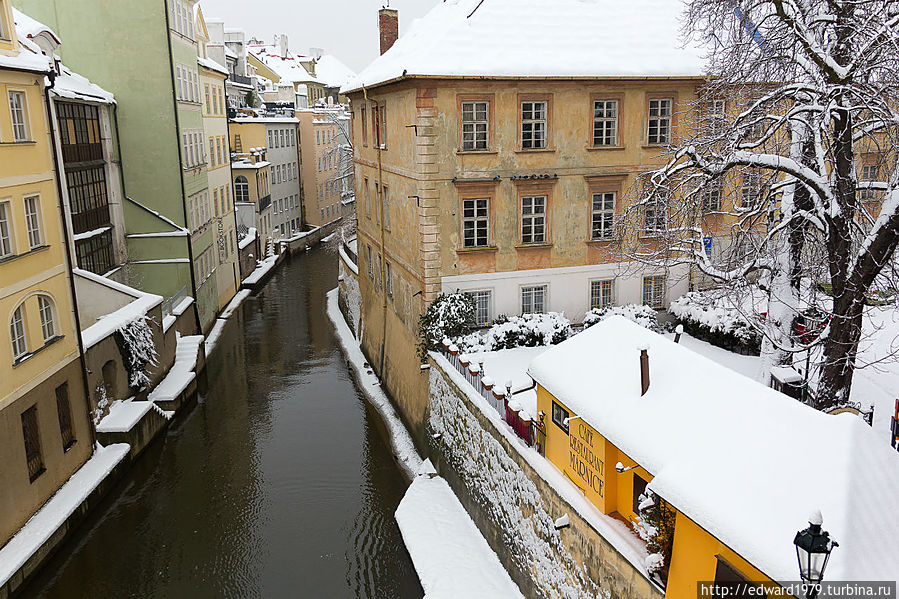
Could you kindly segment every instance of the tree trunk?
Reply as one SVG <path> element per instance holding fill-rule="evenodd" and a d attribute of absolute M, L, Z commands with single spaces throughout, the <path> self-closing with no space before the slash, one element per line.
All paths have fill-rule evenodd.
<path fill-rule="evenodd" d="M 849 402 L 856 357 L 862 330 L 864 303 L 864 295 L 855 297 L 842 297 L 834 301 L 834 310 L 827 337 L 824 342 L 823 361 L 820 375 L 815 407 L 822 410 Z"/>

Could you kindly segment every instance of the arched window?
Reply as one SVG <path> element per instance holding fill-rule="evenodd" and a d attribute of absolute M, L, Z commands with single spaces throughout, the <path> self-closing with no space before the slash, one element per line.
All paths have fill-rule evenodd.
<path fill-rule="evenodd" d="M 18 359 L 28 352 L 26 339 L 24 320 L 23 305 L 20 305 L 13 313 L 10 323 L 10 334 L 12 346 L 13 359 Z"/>
<path fill-rule="evenodd" d="M 57 326 L 55 320 L 55 310 L 52 299 L 46 295 L 37 295 L 43 338 L 45 343 L 57 336 Z"/>
<path fill-rule="evenodd" d="M 243 176 L 238 176 L 235 180 L 235 198 L 236 202 L 243 202 L 245 203 L 249 202 L 249 187 L 247 178 Z"/>

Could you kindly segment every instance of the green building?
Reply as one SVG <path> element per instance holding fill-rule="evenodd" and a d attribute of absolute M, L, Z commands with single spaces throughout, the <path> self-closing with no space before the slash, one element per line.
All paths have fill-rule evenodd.
<path fill-rule="evenodd" d="M 216 265 L 212 216 L 207 177 L 207 151 L 204 140 L 201 88 L 197 64 L 195 0 L 161 0 L 154 2 L 74 2 L 70 0 L 12 0 L 15 6 L 54 29 L 67 43 L 59 48 L 63 62 L 115 94 L 125 192 L 124 215 L 128 253 L 128 283 L 141 289 L 167 297 L 167 307 L 181 303 L 185 295 L 194 297 L 200 326 L 207 333 L 215 320 L 218 304 L 215 271 Z"/>

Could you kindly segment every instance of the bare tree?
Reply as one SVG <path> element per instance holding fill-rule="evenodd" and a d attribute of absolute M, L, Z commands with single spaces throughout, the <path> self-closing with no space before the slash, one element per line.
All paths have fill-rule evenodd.
<path fill-rule="evenodd" d="M 899 128 L 899 3 L 886 0 L 690 0 L 684 34 L 709 47 L 709 81 L 685 115 L 691 134 L 669 149 L 669 160 L 663 168 L 648 174 L 624 220 L 631 232 L 626 251 L 643 262 L 687 265 L 724 288 L 738 289 L 757 282 L 768 294 L 767 317 L 756 324 L 764 335 L 763 352 L 765 367 L 791 361 L 791 354 L 819 345 L 817 404 L 821 409 L 848 402 L 862 328 L 865 301 L 880 284 L 893 290 L 894 252 L 899 240 L 899 171 L 895 165 Z M 829 315 L 823 334 L 814 341 L 795 335 L 795 323 L 809 307 L 817 305 Z M 717 236 L 718 252 L 707 253 L 708 237 Z M 819 285 L 830 292 L 825 301 L 813 296 Z"/>

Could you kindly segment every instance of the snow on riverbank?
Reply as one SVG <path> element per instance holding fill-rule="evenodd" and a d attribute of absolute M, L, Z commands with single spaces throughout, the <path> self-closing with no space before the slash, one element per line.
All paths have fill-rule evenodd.
<path fill-rule="evenodd" d="M 425 472 L 414 479 L 396 511 L 396 517 L 400 530 L 424 589 L 426 599 L 479 599 L 524 598 L 521 593 L 444 479 Z M 427 460 L 424 464 L 430 472 L 434 469 Z"/>
<path fill-rule="evenodd" d="M 327 293 L 327 312 L 346 356 L 356 373 L 362 390 L 370 401 L 379 411 L 388 429 L 394 453 L 401 467 L 410 479 L 421 468 L 422 460 L 416 450 L 412 439 L 388 398 L 381 389 L 379 378 L 366 367 L 366 360 L 355 338 L 346 323 L 338 306 L 338 289 L 336 288 Z"/>
<path fill-rule="evenodd" d="M 93 455 L 32 517 L 0 551 L 0 588 L 46 543 L 99 485 L 127 455 L 130 449 L 130 445 L 122 443 L 104 447 L 98 446 Z"/>
<path fill-rule="evenodd" d="M 243 285 L 252 286 L 257 284 L 276 264 L 278 257 L 277 255 L 273 256 L 270 256 L 257 263 L 257 268 L 241 282 Z"/>

